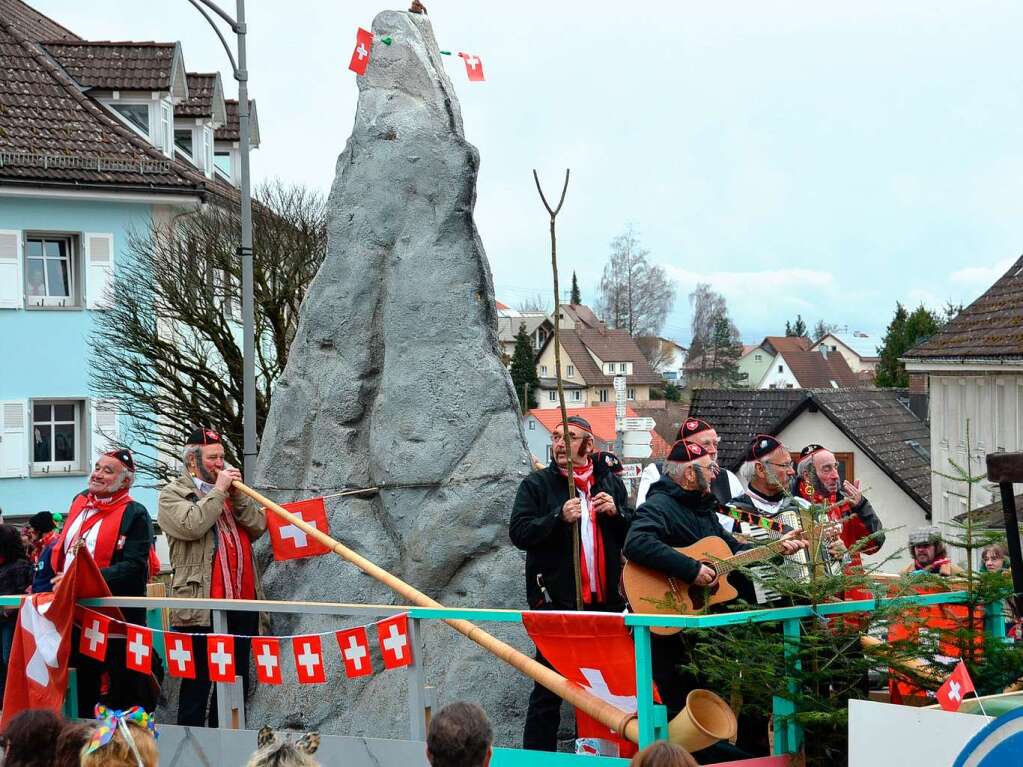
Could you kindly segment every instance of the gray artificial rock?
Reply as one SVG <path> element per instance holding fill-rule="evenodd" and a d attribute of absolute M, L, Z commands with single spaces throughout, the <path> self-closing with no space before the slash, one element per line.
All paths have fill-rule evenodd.
<path fill-rule="evenodd" d="M 523 557 L 508 541 L 507 524 L 516 488 L 530 468 L 511 381 L 499 357 L 492 277 L 473 219 L 479 156 L 464 137 L 459 104 L 426 16 L 384 11 L 373 21 L 374 42 L 367 74 L 357 79 L 360 92 L 354 130 L 341 156 L 329 200 L 329 254 L 307 292 L 285 373 L 276 388 L 262 439 L 255 485 L 280 502 L 356 487 L 383 487 L 370 498 L 336 498 L 327 501 L 331 533 L 351 548 L 448 606 L 524 608 Z M 381 672 L 364 681 L 346 680 L 333 638 L 327 636 L 328 685 L 297 686 L 288 647 L 283 648 L 285 685 L 253 687 L 247 725 L 318 727 L 327 733 L 407 738 L 406 675 L 401 671 Z M 433 621 L 425 629 L 427 683 L 436 687 L 437 706 L 460 698 L 479 702 L 493 719 L 499 744 L 517 745 L 531 682 L 443 624 Z M 334 554 L 297 562 L 273 563 L 265 540 L 258 545 L 268 599 L 377 604 L 400 603 L 393 593 Z M 327 631 L 366 622 L 309 616 L 274 619 L 274 635 Z M 528 652 L 532 647 L 519 624 L 489 624 L 487 628 Z"/>

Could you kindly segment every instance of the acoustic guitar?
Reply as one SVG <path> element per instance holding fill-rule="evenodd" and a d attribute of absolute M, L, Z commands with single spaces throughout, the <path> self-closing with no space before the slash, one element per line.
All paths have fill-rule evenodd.
<path fill-rule="evenodd" d="M 719 576 L 708 586 L 695 585 L 653 569 L 627 561 L 623 571 L 623 584 L 629 603 L 637 613 L 675 615 L 701 612 L 714 605 L 736 599 L 738 592 L 727 579 L 728 574 L 741 567 L 776 556 L 782 551 L 782 540 L 733 554 L 725 541 L 717 536 L 708 536 L 689 546 L 674 549 L 680 553 L 713 568 Z M 651 627 L 651 632 L 660 635 L 671 635 L 680 631 L 681 627 Z"/>

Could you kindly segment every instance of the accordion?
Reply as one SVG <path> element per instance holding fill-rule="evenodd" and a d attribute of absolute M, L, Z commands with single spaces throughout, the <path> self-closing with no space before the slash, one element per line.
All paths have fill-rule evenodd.
<path fill-rule="evenodd" d="M 755 519 L 740 520 L 739 526 L 743 535 L 752 543 L 763 544 L 779 539 L 788 530 L 808 530 L 810 536 L 809 547 L 785 558 L 780 566 L 764 564 L 753 565 L 749 569 L 753 576 L 753 584 L 758 604 L 767 604 L 779 601 L 785 596 L 772 586 L 772 581 L 776 581 L 780 573 L 787 577 L 805 584 L 818 577 L 841 574 L 844 564 L 843 560 L 834 558 L 828 549 L 824 529 L 820 527 L 821 521 L 810 508 L 800 508 L 790 503 L 788 508 L 769 518 L 772 524 L 768 526 L 757 524 Z"/>

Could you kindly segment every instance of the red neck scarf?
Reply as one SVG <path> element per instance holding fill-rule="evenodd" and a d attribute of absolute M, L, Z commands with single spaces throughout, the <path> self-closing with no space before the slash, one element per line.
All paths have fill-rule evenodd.
<path fill-rule="evenodd" d="M 133 501 L 126 487 L 109 497 L 99 498 L 91 493 L 77 496 L 72 503 L 64 528 L 52 552 L 51 563 L 55 572 L 63 572 L 67 553 L 74 544 L 81 540 L 89 541 L 90 531 L 98 525 L 98 530 L 90 551 L 97 565 L 101 569 L 110 566 L 114 553 L 124 545 L 120 530 L 122 521 L 127 505 Z"/>
<path fill-rule="evenodd" d="M 588 522 L 593 543 L 592 550 L 594 578 L 592 583 L 588 564 L 586 546 L 580 546 L 580 562 L 582 597 L 584 604 L 605 601 L 606 581 L 604 549 L 601 530 L 597 522 L 597 514 L 592 510 L 591 499 L 594 482 L 594 464 L 588 457 L 584 465 L 573 465 L 573 479 L 577 489 L 588 509 Z M 587 521 L 581 517 L 580 525 Z"/>
<path fill-rule="evenodd" d="M 251 543 L 245 532 L 239 530 L 230 501 L 225 498 L 223 511 L 218 517 L 216 523 L 217 544 L 213 566 L 210 594 L 210 598 L 241 599 L 255 599 L 255 579 Z"/>

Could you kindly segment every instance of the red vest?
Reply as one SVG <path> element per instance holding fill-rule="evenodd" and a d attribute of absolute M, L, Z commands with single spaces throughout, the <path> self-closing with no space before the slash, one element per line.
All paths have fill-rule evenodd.
<path fill-rule="evenodd" d="M 65 550 L 78 539 L 82 539 L 95 525 L 99 525 L 93 558 L 100 569 L 110 566 L 115 551 L 121 547 L 120 532 L 122 521 L 126 508 L 133 500 L 128 491 L 124 490 L 117 494 L 108 503 L 97 503 L 90 493 L 76 496 L 71 506 L 62 532 L 52 551 L 51 563 L 55 573 L 63 573 L 65 558 Z M 75 531 L 74 529 L 76 521 L 87 509 L 92 509 L 89 515 Z M 74 538 L 69 544 L 65 537 L 73 530 Z"/>

